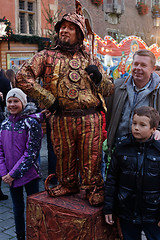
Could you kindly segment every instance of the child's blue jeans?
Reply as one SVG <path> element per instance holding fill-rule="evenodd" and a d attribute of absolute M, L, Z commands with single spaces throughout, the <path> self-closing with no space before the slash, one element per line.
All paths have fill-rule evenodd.
<path fill-rule="evenodd" d="M 16 232 L 18 234 L 24 233 L 25 231 L 25 215 L 24 217 L 25 204 L 23 191 L 23 187 L 25 187 L 25 188 L 27 195 L 28 196 L 35 193 L 39 192 L 39 179 L 35 179 L 23 186 L 15 188 L 11 187 L 10 186 L 10 191 L 12 199 L 13 205 L 13 209 L 15 222 Z"/>
<path fill-rule="evenodd" d="M 134 224 L 131 222 L 121 219 L 120 218 L 120 223 L 124 239 L 125 240 L 139 240 L 141 239 L 142 231 L 144 232 L 147 239 L 148 240 L 160 240 L 160 227 L 158 227 L 156 223 L 148 223 L 138 224 Z"/>

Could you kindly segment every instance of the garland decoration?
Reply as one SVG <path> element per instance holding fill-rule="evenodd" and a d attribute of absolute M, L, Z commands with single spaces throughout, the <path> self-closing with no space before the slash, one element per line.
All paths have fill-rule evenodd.
<path fill-rule="evenodd" d="M 50 38 L 39 37 L 39 36 L 34 35 L 32 36 L 12 34 L 11 38 L 10 36 L 10 41 L 25 43 L 34 44 L 38 44 L 38 51 L 40 51 L 45 48 L 49 46 L 48 45 L 50 44 Z"/>
<path fill-rule="evenodd" d="M 0 28 L 2 35 L 0 37 L 1 40 L 7 40 L 7 42 L 13 33 L 12 29 L 11 28 L 11 24 L 9 20 L 4 16 L 1 20 L 0 18 Z"/>
<path fill-rule="evenodd" d="M 38 44 L 38 51 L 40 51 L 49 46 L 51 41 L 50 38 L 48 38 L 41 37 L 34 35 L 30 36 L 26 35 L 13 34 L 13 30 L 12 30 L 10 21 L 4 16 L 1 20 L 0 18 L 0 31 L 2 35 L 0 36 L 0 40 L 3 41 L 8 41 L 8 49 L 10 49 L 10 43 L 11 41 L 24 43 L 34 44 Z"/>

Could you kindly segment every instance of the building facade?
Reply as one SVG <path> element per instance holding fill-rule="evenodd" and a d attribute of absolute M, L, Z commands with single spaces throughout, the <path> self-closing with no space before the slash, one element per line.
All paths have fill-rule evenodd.
<path fill-rule="evenodd" d="M 146 43 L 149 46 L 154 43 L 158 43 L 160 46 L 160 0 L 102 0 L 104 4 L 97 5 L 94 3 L 98 2 L 102 2 L 102 1 L 98 0 L 81 0 L 82 5 L 83 7 L 83 11 L 86 17 L 88 17 L 94 32 L 101 37 L 104 38 L 105 35 L 111 35 L 115 40 L 119 41 L 125 37 L 131 35 L 135 35 L 142 38 Z M 68 0 L 66 1 L 62 0 L 58 0 L 58 7 L 64 9 L 64 11 L 74 11 L 74 7 L 73 0 Z"/>
<path fill-rule="evenodd" d="M 42 49 L 48 35 L 48 30 L 50 27 L 46 19 L 48 12 L 51 17 L 55 15 L 57 11 L 61 11 L 60 18 L 64 13 L 75 11 L 75 0 L 0 0 L 0 1 L 1 6 L 0 11 L 0 67 L 4 69 L 12 68 L 16 70 L 26 59 L 31 57 L 35 52 Z M 83 12 L 85 16 L 89 21 L 93 31 L 103 39 L 107 35 L 109 35 L 119 42 L 126 36 L 135 35 L 141 37 L 146 43 L 149 46 L 154 43 L 160 44 L 160 0 L 93 0 L 80 0 L 83 8 Z M 3 33 L 4 27 L 9 21 L 12 32 L 12 37 L 9 37 Z"/>
<path fill-rule="evenodd" d="M 32 56 L 45 45 L 46 41 L 48 25 L 46 19 L 49 8 L 50 14 L 51 14 L 57 11 L 58 7 L 58 0 L 48 0 L 50 1 L 42 0 L 0 0 L 1 7 L 0 10 L 0 67 L 5 70 L 11 68 L 16 71 L 23 62 L 24 61 Z"/>

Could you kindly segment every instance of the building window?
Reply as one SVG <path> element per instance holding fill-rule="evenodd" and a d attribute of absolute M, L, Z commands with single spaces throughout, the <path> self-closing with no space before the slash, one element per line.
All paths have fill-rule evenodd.
<path fill-rule="evenodd" d="M 24 1 L 19 1 L 19 9 L 24 10 L 25 10 L 25 6 Z"/>
<path fill-rule="evenodd" d="M 116 40 L 117 39 L 118 31 L 116 30 L 110 30 L 112 29 L 108 30 L 108 35 L 112 37 L 112 38 Z"/>
<path fill-rule="evenodd" d="M 26 29 L 25 18 L 25 13 L 20 12 L 19 15 L 20 29 L 20 33 L 26 33 Z"/>
<path fill-rule="evenodd" d="M 28 11 L 33 11 L 33 2 L 28 2 Z"/>
<path fill-rule="evenodd" d="M 126 37 L 128 37 L 126 35 L 122 34 L 121 34 L 119 30 L 115 29 L 108 28 L 107 30 L 107 34 L 113 38 L 119 43 L 120 42 Z"/>
<path fill-rule="evenodd" d="M 36 6 L 36 1 L 23 0 L 19 0 L 19 33 L 24 34 L 36 34 L 36 10 L 35 12 Z"/>
<path fill-rule="evenodd" d="M 160 0 L 152 0 L 152 6 L 156 5 L 160 7 Z"/>
<path fill-rule="evenodd" d="M 34 17 L 31 13 L 30 15 L 29 13 L 28 18 L 29 32 L 30 34 L 34 34 Z"/>
<path fill-rule="evenodd" d="M 92 30 L 93 27 L 92 20 L 90 15 L 87 9 L 85 8 L 83 8 L 83 14 L 86 20 L 87 18 L 90 24 Z"/>
<path fill-rule="evenodd" d="M 145 5 L 146 1 L 144 0 L 137 0 L 137 3 L 142 3 L 142 1 Z"/>
<path fill-rule="evenodd" d="M 123 0 L 103 0 L 103 9 L 105 13 L 113 13 L 118 16 L 122 14 L 123 14 L 125 7 L 125 1 Z"/>

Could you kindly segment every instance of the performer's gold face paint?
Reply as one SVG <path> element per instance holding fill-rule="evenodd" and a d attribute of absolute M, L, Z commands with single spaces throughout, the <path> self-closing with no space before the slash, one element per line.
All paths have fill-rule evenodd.
<path fill-rule="evenodd" d="M 65 22 L 62 22 L 59 33 L 59 39 L 64 43 L 68 43 L 72 45 L 73 44 L 77 42 L 76 32 L 76 28 L 75 24 L 67 21 L 63 21 Z"/>

